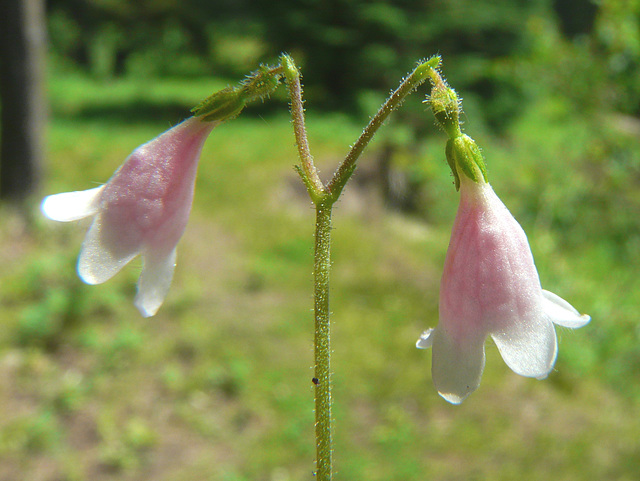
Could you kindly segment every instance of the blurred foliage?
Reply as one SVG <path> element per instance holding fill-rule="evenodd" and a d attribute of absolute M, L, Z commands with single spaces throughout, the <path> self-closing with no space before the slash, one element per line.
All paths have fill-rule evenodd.
<path fill-rule="evenodd" d="M 589 97 L 608 96 L 618 108 L 634 112 L 640 93 L 638 19 L 640 7 L 634 2 L 607 0 L 596 3 L 586 0 L 558 1 L 542 0 L 456 1 L 356 0 L 306 0 L 293 3 L 281 0 L 182 0 L 144 1 L 112 0 L 49 0 L 49 30 L 54 53 L 102 79 L 124 74 L 164 76 L 243 75 L 261 61 L 270 61 L 282 51 L 292 53 L 302 66 L 309 102 L 317 108 L 348 110 L 368 108 L 367 93 L 384 92 L 409 70 L 416 60 L 437 52 L 446 57 L 448 77 L 461 92 L 476 97 L 489 124 L 500 129 L 520 110 L 526 97 L 515 59 L 529 59 L 541 70 L 568 60 L 587 75 L 591 65 L 597 65 L 602 79 L 570 78 L 588 84 Z M 615 88 L 599 86 L 596 80 L 615 83 Z M 561 55 L 568 49 L 576 55 Z"/>

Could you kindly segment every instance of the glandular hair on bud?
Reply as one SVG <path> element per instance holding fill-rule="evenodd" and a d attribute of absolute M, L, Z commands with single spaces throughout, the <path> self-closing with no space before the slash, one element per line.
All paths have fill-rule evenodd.
<path fill-rule="evenodd" d="M 254 73 L 245 80 L 239 92 L 242 99 L 246 102 L 250 102 L 268 97 L 278 87 L 280 75 L 273 72 L 273 69 L 265 67 L 261 67 L 258 71 Z"/>
<path fill-rule="evenodd" d="M 435 117 L 438 122 L 447 133 L 450 138 L 455 138 L 461 134 L 459 123 L 460 105 L 460 101 L 455 91 L 451 88 L 438 76 L 435 79 L 429 99 L 430 104 Z"/>

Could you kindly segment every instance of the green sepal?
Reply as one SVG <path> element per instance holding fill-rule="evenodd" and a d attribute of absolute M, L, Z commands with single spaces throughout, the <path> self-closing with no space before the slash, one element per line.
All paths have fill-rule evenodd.
<path fill-rule="evenodd" d="M 453 155 L 453 144 L 454 140 L 450 138 L 447 142 L 445 151 L 446 153 L 446 159 L 454 178 L 454 183 L 457 192 L 460 188 L 460 179 L 457 171 L 455 159 Z"/>
<path fill-rule="evenodd" d="M 455 138 L 461 134 L 459 123 L 459 103 L 457 95 L 453 89 L 437 89 L 433 88 L 430 98 L 431 106 L 435 117 L 439 124 L 445 131 L 450 138 Z"/>
<path fill-rule="evenodd" d="M 205 121 L 222 121 L 234 118 L 241 112 L 248 103 L 267 97 L 277 88 L 282 73 L 279 67 L 274 68 L 265 66 L 261 66 L 258 70 L 249 76 L 236 87 L 228 87 L 214 94 L 207 98 L 191 110 L 195 117 L 200 117 Z"/>
<path fill-rule="evenodd" d="M 459 168 L 465 176 L 477 183 L 482 182 L 488 182 L 484 158 L 480 150 L 475 141 L 465 134 L 462 135 L 454 139 L 450 139 L 447 144 L 447 158 L 450 168 L 452 164 L 456 167 L 451 169 L 455 175 L 460 175 Z M 459 189 L 459 179 L 457 179 L 456 188 Z"/>
<path fill-rule="evenodd" d="M 215 93 L 204 100 L 197 106 L 190 110 L 195 117 L 201 117 L 203 121 L 224 121 L 236 117 L 243 109 L 245 105 L 245 101 L 241 96 L 238 89 L 232 87 L 228 87 Z"/>

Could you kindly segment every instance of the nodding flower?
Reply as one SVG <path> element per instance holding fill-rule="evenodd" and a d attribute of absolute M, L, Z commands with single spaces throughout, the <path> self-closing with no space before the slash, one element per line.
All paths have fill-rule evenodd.
<path fill-rule="evenodd" d="M 198 162 L 203 145 L 210 132 L 220 121 L 207 122 L 195 117 L 191 117 L 152 140 L 135 149 L 107 183 L 94 189 L 47 196 L 42 203 L 42 211 L 49 219 L 65 222 L 93 216 L 93 222 L 88 231 L 80 252 L 77 269 L 81 279 L 88 284 L 100 284 L 111 278 L 136 256 L 141 255 L 144 262 L 138 283 L 135 304 L 144 317 L 153 316 L 163 303 L 171 283 L 176 261 L 176 246 L 186 227 L 192 204 Z"/>
<path fill-rule="evenodd" d="M 440 286 L 439 322 L 436 328 L 425 331 L 415 345 L 421 349 L 432 348 L 432 375 L 434 384 L 441 396 L 452 404 L 459 404 L 479 386 L 485 362 L 484 344 L 487 337 L 492 338 L 506 364 L 518 375 L 543 379 L 552 371 L 557 355 L 557 342 L 554 324 L 571 328 L 583 327 L 591 318 L 581 314 L 557 295 L 542 289 L 528 241 L 524 231 L 482 176 L 478 175 L 474 181 L 459 171 L 460 203 L 451 236 Z"/>

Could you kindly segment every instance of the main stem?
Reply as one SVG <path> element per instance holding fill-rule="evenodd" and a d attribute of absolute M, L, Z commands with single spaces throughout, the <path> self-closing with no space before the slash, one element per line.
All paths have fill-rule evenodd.
<path fill-rule="evenodd" d="M 314 279 L 315 283 L 314 300 L 315 322 L 315 376 L 314 380 L 316 393 L 315 400 L 317 469 L 316 474 L 318 481 L 330 481 L 332 476 L 332 448 L 331 415 L 330 350 L 329 280 L 330 266 L 330 251 L 331 219 L 332 203 L 318 203 L 316 208 L 315 248 L 314 263 Z"/>
<path fill-rule="evenodd" d="M 439 57 L 434 57 L 422 63 L 406 78 L 373 118 L 334 175 L 329 185 L 325 186 L 319 177 L 310 152 L 306 132 L 300 74 L 292 58 L 287 55 L 281 55 L 281 64 L 288 86 L 295 137 L 301 164 L 296 169 L 304 183 L 316 208 L 314 272 L 315 352 L 315 373 L 313 381 L 315 386 L 316 473 L 318 481 L 330 481 L 332 477 L 331 391 L 330 374 L 330 327 L 329 294 L 331 216 L 332 206 L 338 199 L 343 188 L 355 169 L 356 161 L 377 130 L 392 111 L 398 107 L 404 98 L 427 78 L 433 69 L 437 68 L 440 61 Z"/>

